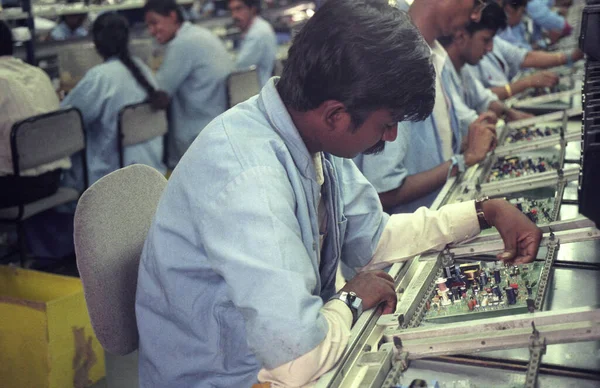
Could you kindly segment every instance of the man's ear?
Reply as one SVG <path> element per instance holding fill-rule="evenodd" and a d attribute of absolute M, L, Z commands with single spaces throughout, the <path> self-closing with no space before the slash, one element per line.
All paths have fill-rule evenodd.
<path fill-rule="evenodd" d="M 344 104 L 336 100 L 328 100 L 323 102 L 319 108 L 321 112 L 320 116 L 323 123 L 328 129 L 328 131 L 335 132 L 345 132 L 351 127 L 351 118 L 349 113 L 348 113 Z"/>

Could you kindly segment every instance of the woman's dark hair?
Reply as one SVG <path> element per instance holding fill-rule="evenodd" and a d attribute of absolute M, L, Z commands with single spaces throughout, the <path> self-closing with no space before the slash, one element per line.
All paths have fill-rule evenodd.
<path fill-rule="evenodd" d="M 14 48 L 14 42 L 12 32 L 8 25 L 4 21 L 0 20 L 0 56 L 12 56 Z"/>
<path fill-rule="evenodd" d="M 138 83 L 147 92 L 149 101 L 153 109 L 166 109 L 168 105 L 169 101 L 168 95 L 163 91 L 158 90 L 152 86 L 139 67 L 134 61 L 130 55 L 128 46 L 129 42 L 129 28 L 127 20 L 122 16 L 113 12 L 101 14 L 95 21 L 92 28 L 93 38 L 97 52 L 105 59 L 116 57 L 126 66 Z"/>
<path fill-rule="evenodd" d="M 148 0 L 145 4 L 143 8 L 143 12 L 146 13 L 150 11 L 156 12 L 158 14 L 164 16 L 169 16 L 171 12 L 175 12 L 177 16 L 177 20 L 179 23 L 183 23 L 184 19 L 181 9 L 175 0 Z"/>
<path fill-rule="evenodd" d="M 397 121 L 421 121 L 432 113 L 435 96 L 435 73 L 430 60 L 431 50 L 406 13 L 390 6 L 386 0 L 328 0 L 305 25 L 294 39 L 281 77 L 277 85 L 282 101 L 288 106 L 299 111 L 308 111 L 316 108 L 328 100 L 337 100 L 344 104 L 356 128 L 360 126 L 371 112 L 381 109 L 389 109 Z"/>

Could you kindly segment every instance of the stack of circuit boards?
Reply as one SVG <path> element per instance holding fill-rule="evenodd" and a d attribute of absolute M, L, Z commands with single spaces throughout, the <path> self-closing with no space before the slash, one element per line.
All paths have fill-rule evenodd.
<path fill-rule="evenodd" d="M 562 127 L 550 126 L 546 125 L 540 126 L 531 125 L 526 127 L 515 129 L 508 133 L 504 141 L 504 145 L 512 144 L 523 141 L 528 141 L 537 140 L 546 137 L 554 135 L 559 135 Z"/>
<path fill-rule="evenodd" d="M 520 177 L 559 169 L 559 162 L 558 158 L 552 157 L 526 157 L 512 156 L 510 157 L 500 158 L 493 164 L 487 179 L 488 182 L 494 182 L 512 178 Z"/>

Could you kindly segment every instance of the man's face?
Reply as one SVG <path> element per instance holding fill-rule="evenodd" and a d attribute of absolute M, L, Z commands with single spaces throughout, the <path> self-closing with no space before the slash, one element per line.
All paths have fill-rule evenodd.
<path fill-rule="evenodd" d="M 391 113 L 386 109 L 381 109 L 371 113 L 363 123 L 356 129 L 349 119 L 346 121 L 348 124 L 331 143 L 326 151 L 334 155 L 347 158 L 352 158 L 361 153 L 376 153 L 382 151 L 386 141 L 395 141 L 397 134 L 397 122 L 392 117 Z"/>
<path fill-rule="evenodd" d="M 466 40 L 462 52 L 465 61 L 470 65 L 477 65 L 484 55 L 492 51 L 493 47 L 493 38 L 496 33 L 492 30 L 486 29 L 477 31 L 470 36 L 465 32 Z"/>
<path fill-rule="evenodd" d="M 468 24 L 470 20 L 479 21 L 484 4 L 481 0 L 446 0 L 441 8 L 439 13 L 440 19 L 438 20 L 439 26 L 444 36 L 448 36 L 463 28 Z"/>
<path fill-rule="evenodd" d="M 242 30 L 242 32 L 246 32 L 249 28 L 253 19 L 256 15 L 256 7 L 249 8 L 244 2 L 240 0 L 230 0 L 228 6 L 231 13 L 232 18 L 236 26 Z"/>
<path fill-rule="evenodd" d="M 504 7 L 504 8 L 507 18 L 507 22 L 508 26 L 512 27 L 518 25 L 522 20 L 526 8 L 524 6 L 516 9 L 511 7 L 511 6 Z"/>
<path fill-rule="evenodd" d="M 153 11 L 148 11 L 145 15 L 145 22 L 151 35 L 161 44 L 165 44 L 175 37 L 176 33 L 179 28 L 179 23 L 177 18 L 177 14 L 173 11 L 167 16 L 161 15 Z"/>
<path fill-rule="evenodd" d="M 71 15 L 65 15 L 64 18 L 65 24 L 72 30 L 74 30 L 78 28 L 82 25 L 85 20 L 87 16 L 86 14 L 73 14 Z"/>

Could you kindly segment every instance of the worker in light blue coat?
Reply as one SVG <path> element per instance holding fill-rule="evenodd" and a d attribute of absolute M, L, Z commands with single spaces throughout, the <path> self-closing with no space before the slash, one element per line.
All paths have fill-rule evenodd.
<path fill-rule="evenodd" d="M 117 141 L 119 113 L 125 106 L 149 100 L 157 109 L 166 109 L 168 100 L 164 93 L 157 91 L 155 79 L 149 67 L 137 58 L 131 57 L 128 51 L 129 32 L 126 20 L 115 12 L 99 15 L 93 26 L 94 41 L 98 52 L 104 58 L 105 62 L 89 70 L 83 78 L 61 103 L 61 107 L 76 107 L 81 111 L 86 135 L 86 152 L 90 184 L 111 172 L 119 168 L 118 149 Z M 163 137 L 158 137 L 143 143 L 127 147 L 124 151 L 124 164 L 145 164 L 155 168 L 162 173 L 167 172 L 163 162 Z M 73 167 L 63 178 L 64 185 L 82 190 L 84 185 L 80 175 L 81 161 L 78 157 Z"/>
<path fill-rule="evenodd" d="M 87 37 L 88 31 L 83 25 L 87 18 L 87 14 L 83 14 L 76 14 L 66 15 L 61 17 L 61 22 L 55 27 L 51 30 L 50 35 L 50 39 L 58 41 L 67 40 L 75 38 Z"/>
<path fill-rule="evenodd" d="M 119 112 L 127 105 L 149 101 L 155 109 L 165 109 L 168 105 L 168 97 L 164 92 L 158 91 L 151 71 L 140 59 L 130 57 L 128 50 L 129 30 L 126 18 L 113 12 L 100 15 L 93 24 L 92 31 L 97 52 L 104 58 L 105 62 L 90 69 L 83 78 L 61 103 L 62 108 L 75 107 L 81 111 L 86 139 L 86 154 L 89 181 L 90 185 L 102 177 L 119 168 L 118 129 Z M 30 251 L 37 257 L 52 258 L 60 258 L 73 253 L 72 227 L 75 202 L 41 214 L 29 220 L 26 226 Z M 163 162 L 163 137 L 158 137 L 143 143 L 127 147 L 124 151 L 124 164 L 146 164 L 163 173 L 167 172 Z M 71 169 L 64 172 L 61 185 L 81 191 L 85 189 L 83 171 L 82 154 L 73 155 Z"/>
<path fill-rule="evenodd" d="M 544 38 L 543 33 L 545 31 L 556 31 L 560 33 L 560 36 L 567 36 L 572 32 L 572 28 L 563 16 L 552 10 L 554 4 L 554 0 L 529 0 L 526 8 L 528 16 L 533 20 L 532 42 L 540 42 Z"/>
<path fill-rule="evenodd" d="M 281 79 L 272 78 L 259 94 L 225 112 L 202 131 L 174 171 L 161 198 L 141 255 L 136 292 L 136 313 L 139 336 L 140 387 L 250 387 L 258 381 L 286 387 L 308 386 L 339 363 L 350 340 L 350 329 L 358 320 L 361 310 L 381 305 L 383 315 L 395 311 L 397 300 L 393 279 L 380 269 L 422 250 L 443 248 L 449 241 L 461 240 L 480 231 L 474 202 L 448 205 L 438 212 L 421 208 L 417 214 L 387 216 L 383 213 L 376 192 L 349 159 L 361 152 L 373 152 L 395 138 L 397 120 L 421 120 L 431 112 L 434 99 L 434 77 L 427 46 L 406 15 L 390 7 L 387 1 L 327 0 L 295 38 Z M 534 258 L 542 235 L 526 217 L 504 200 L 483 201 L 481 212 L 498 225 L 510 251 L 509 256 L 529 263 Z M 337 293 L 335 288 L 336 268 L 341 261 L 361 271 Z M 387 56 L 404 58 L 392 66 Z"/>
<path fill-rule="evenodd" d="M 398 124 L 398 138 L 393 143 L 388 143 L 381 153 L 369 155 L 358 155 L 354 160 L 360 170 L 376 189 L 387 212 L 392 214 L 412 212 L 422 206 L 431 206 L 448 176 L 461 172 L 484 158 L 489 148 L 489 140 L 481 140 L 488 143 L 483 152 L 472 153 L 479 144 L 471 140 L 471 150 L 466 150 L 468 155 L 466 160 L 462 150 L 463 138 L 468 138 L 469 126 L 474 125 L 484 125 L 487 131 L 493 127 L 494 117 L 486 114 L 480 117 L 462 101 L 460 92 L 452 78 L 452 64 L 447 57 L 443 63 L 441 74 L 441 90 L 435 90 L 443 95 L 448 107 L 448 116 L 436 115 L 436 110 L 423 122 L 402 122 Z M 398 194 L 408 178 L 440 167 L 443 171 L 441 182 L 415 186 L 414 193 L 403 194 L 404 199 L 397 201 Z M 443 140 L 441 131 L 451 131 L 450 142 Z M 426 179 L 433 182 L 433 176 L 429 175 Z M 485 134 L 485 139 L 489 138 L 490 134 Z"/>
<path fill-rule="evenodd" d="M 245 69 L 251 66 L 256 66 L 260 85 L 263 86 L 272 75 L 277 52 L 277 41 L 275 33 L 271 25 L 258 15 L 260 0 L 229 0 L 229 8 L 235 24 L 242 31 L 242 37 L 239 50 L 237 54 L 236 63 L 236 69 Z"/>
<path fill-rule="evenodd" d="M 233 68 L 231 59 L 220 39 L 206 29 L 183 21 L 180 9 L 174 0 L 149 0 L 144 7 L 146 23 L 152 36 L 161 44 L 166 45 L 166 52 L 161 66 L 156 76 L 159 87 L 167 92 L 171 99 L 169 119 L 170 125 L 167 143 L 167 166 L 173 169 L 196 137 L 209 122 L 227 109 L 227 100 L 226 81 Z"/>
<path fill-rule="evenodd" d="M 486 54 L 482 60 L 475 66 L 469 65 L 465 65 L 464 69 L 470 76 L 475 77 L 480 80 L 483 85 L 488 88 L 504 85 L 515 77 L 521 69 L 521 66 L 529 50 L 517 47 L 507 42 L 498 36 L 495 35 L 492 52 Z"/>

